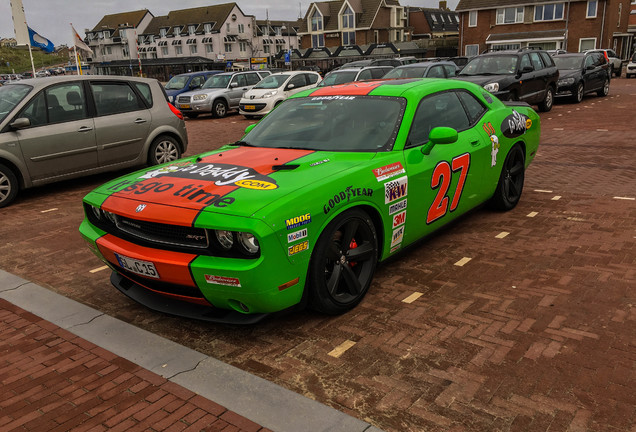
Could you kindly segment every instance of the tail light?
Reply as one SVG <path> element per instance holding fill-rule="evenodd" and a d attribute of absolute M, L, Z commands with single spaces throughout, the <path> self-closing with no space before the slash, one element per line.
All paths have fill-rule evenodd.
<path fill-rule="evenodd" d="M 168 105 L 171 111 L 178 117 L 182 120 L 184 120 L 184 116 L 183 116 L 182 112 L 170 103 L 168 103 Z"/>

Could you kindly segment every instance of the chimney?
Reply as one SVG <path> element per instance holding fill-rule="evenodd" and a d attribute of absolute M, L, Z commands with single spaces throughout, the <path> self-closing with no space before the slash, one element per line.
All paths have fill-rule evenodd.
<path fill-rule="evenodd" d="M 447 1 L 445 0 L 440 0 L 439 3 L 439 9 L 446 10 L 448 10 L 447 5 Z"/>

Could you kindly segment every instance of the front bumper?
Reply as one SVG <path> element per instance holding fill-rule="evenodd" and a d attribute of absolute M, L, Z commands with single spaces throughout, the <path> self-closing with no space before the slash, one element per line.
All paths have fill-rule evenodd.
<path fill-rule="evenodd" d="M 176 107 L 180 110 L 185 113 L 210 113 L 212 109 L 211 102 L 210 98 L 200 101 L 192 101 L 185 103 L 179 102 L 177 97 Z"/>
<path fill-rule="evenodd" d="M 272 110 L 275 105 L 273 101 L 268 101 L 261 99 L 256 99 L 252 100 L 248 99 L 241 99 L 239 106 L 239 114 L 244 115 L 259 115 L 259 116 L 268 114 Z"/>

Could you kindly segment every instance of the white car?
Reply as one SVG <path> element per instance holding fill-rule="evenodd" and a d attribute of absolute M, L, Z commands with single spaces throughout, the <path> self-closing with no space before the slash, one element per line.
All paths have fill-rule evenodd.
<path fill-rule="evenodd" d="M 272 74 L 266 77 L 244 94 L 239 103 L 239 113 L 249 119 L 266 115 L 278 104 L 290 96 L 304 90 L 316 87 L 321 79 L 320 75 L 316 72 L 310 71 L 290 71 Z"/>
<path fill-rule="evenodd" d="M 632 76 L 636 76 L 636 51 L 632 56 L 629 62 L 626 67 L 626 78 L 630 78 Z"/>

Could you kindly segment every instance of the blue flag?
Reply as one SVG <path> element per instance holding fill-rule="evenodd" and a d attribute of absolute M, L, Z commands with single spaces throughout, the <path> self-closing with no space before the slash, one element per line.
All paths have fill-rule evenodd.
<path fill-rule="evenodd" d="M 51 41 L 44 37 L 40 35 L 32 29 L 28 27 L 30 42 L 31 46 L 39 48 L 48 53 L 54 52 L 54 45 Z"/>

